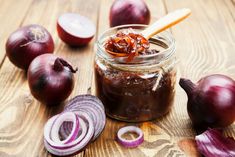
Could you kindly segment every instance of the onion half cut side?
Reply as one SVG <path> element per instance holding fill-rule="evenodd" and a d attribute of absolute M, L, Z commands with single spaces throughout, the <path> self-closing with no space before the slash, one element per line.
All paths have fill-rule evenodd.
<path fill-rule="evenodd" d="M 58 18 L 57 23 L 57 31 L 60 38 L 63 41 L 67 44 L 71 46 L 83 46 L 88 44 L 94 36 L 96 32 L 96 28 L 92 21 L 86 17 L 75 13 L 64 13 Z"/>

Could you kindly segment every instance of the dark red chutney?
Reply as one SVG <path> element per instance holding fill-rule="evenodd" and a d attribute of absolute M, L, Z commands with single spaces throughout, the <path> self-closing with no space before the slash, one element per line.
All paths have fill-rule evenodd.
<path fill-rule="evenodd" d="M 105 107 L 106 113 L 109 117 L 119 120 L 130 122 L 138 122 L 152 120 L 157 118 L 169 112 L 173 103 L 175 92 L 176 71 L 174 65 L 174 55 L 168 55 L 174 53 L 174 47 L 169 48 L 169 45 L 166 44 L 167 41 L 160 37 L 147 40 L 144 37 L 137 33 L 133 33 L 130 29 L 126 31 L 118 31 L 115 35 L 107 37 L 104 44 L 105 51 L 99 48 L 97 53 L 102 52 L 110 54 L 114 58 L 114 62 L 104 58 L 102 55 L 96 55 L 95 66 L 96 93 L 103 103 Z M 126 60 L 123 60 L 119 57 L 126 57 Z M 119 61 L 125 62 L 119 65 Z M 142 61 L 137 59 L 142 58 Z"/>
<path fill-rule="evenodd" d="M 157 89 L 153 89 L 157 79 L 158 79 L 158 74 L 147 78 L 140 77 L 142 75 L 134 72 L 127 72 L 121 71 L 117 69 L 112 68 L 102 69 L 96 62 L 95 65 L 96 89 L 96 93 L 103 103 L 106 109 L 106 113 L 109 117 L 114 118 L 120 120 L 131 122 L 137 122 L 150 120 L 155 119 L 167 113 L 170 109 L 173 103 L 174 96 L 175 92 L 175 78 L 176 72 L 173 70 L 164 74 L 163 75 L 160 80 Z"/>

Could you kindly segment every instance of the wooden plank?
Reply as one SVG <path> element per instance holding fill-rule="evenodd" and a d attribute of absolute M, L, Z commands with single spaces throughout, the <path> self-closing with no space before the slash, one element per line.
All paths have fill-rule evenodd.
<path fill-rule="evenodd" d="M 0 156 L 25 156 L 23 157 L 32 156 L 50 156 L 43 146 L 43 128 L 45 123 L 49 117 L 59 112 L 63 106 L 63 103 L 60 106 L 48 108 L 34 99 L 31 95 L 29 91 L 25 73 L 11 64 L 7 57 L 0 71 L 1 79 L 0 87 L 1 85 L 0 112 L 0 119 L 2 123 L 0 125 Z M 99 3 L 99 1 L 87 0 L 85 4 L 83 0 L 57 0 L 59 1 L 52 0 L 42 1 L 34 0 L 22 24 L 23 25 L 34 23 L 40 24 L 46 27 L 52 35 L 55 40 L 56 54 L 64 57 L 74 65 L 79 67 L 79 73 L 76 74 L 75 81 L 75 88 L 71 96 L 71 97 L 80 93 L 86 93 L 91 84 L 92 71 L 90 67 L 92 66 L 93 48 L 94 40 L 86 47 L 78 49 L 71 49 L 59 40 L 56 30 L 56 20 L 61 13 L 66 12 L 77 12 L 90 18 L 95 24 L 97 21 L 97 14 Z M 83 152 L 76 156 L 83 156 Z"/>
<path fill-rule="evenodd" d="M 12 31 L 18 28 L 21 24 L 22 19 L 24 18 L 30 5 L 32 1 L 33 0 L 23 0 L 19 1 L 11 0 L 2 0 L 0 4 L 0 18 L 1 22 L 0 37 L 0 69 L 5 57 L 5 44 L 8 37 Z"/>
<path fill-rule="evenodd" d="M 201 0 L 195 1 L 191 0 L 185 1 L 169 0 L 165 0 L 166 8 L 170 11 L 180 8 L 187 7 L 192 9 L 192 16 L 188 19 L 173 28 L 173 34 L 177 42 L 177 55 L 180 62 L 179 65 L 179 75 L 183 77 L 189 78 L 195 81 L 204 76 L 216 73 L 224 74 L 235 78 L 235 72 L 233 59 L 235 56 L 234 52 L 235 46 L 234 42 L 235 36 L 234 27 L 235 29 L 235 24 L 231 12 L 232 9 L 228 10 L 228 5 L 225 4 L 229 2 L 221 0 L 215 1 L 211 0 L 205 1 Z M 190 144 L 192 140 L 185 138 L 188 137 L 193 138 L 195 133 L 193 129 L 191 129 L 191 123 L 188 117 L 186 109 L 187 98 L 185 93 L 178 85 L 174 108 L 169 117 L 169 121 L 168 128 L 171 128 L 171 132 L 173 136 L 179 138 L 179 145 L 185 142 Z M 227 128 L 226 129 L 226 134 L 235 137 L 235 126 L 234 124 Z M 181 147 L 186 153 L 189 152 L 194 153 L 189 148 Z"/>
<path fill-rule="evenodd" d="M 105 156 L 109 157 L 134 156 L 142 157 L 147 156 L 151 157 L 156 156 L 175 156 L 179 155 L 184 156 L 177 146 L 175 139 L 169 134 L 170 130 L 167 126 L 168 121 L 167 118 L 164 119 L 165 123 L 162 123 L 162 129 L 158 124 L 161 120 L 157 121 L 135 124 L 129 124 L 113 120 L 108 118 L 104 131 L 100 137 L 93 143 L 87 149 L 85 154 L 90 157 L 94 156 L 101 157 Z M 140 147 L 133 149 L 126 149 L 121 146 L 115 141 L 116 133 L 118 129 L 127 125 L 136 125 L 142 128 L 143 132 L 144 130 L 145 141 Z M 109 10 L 113 1 L 106 0 L 102 0 L 101 3 L 100 13 L 99 30 L 99 35 L 105 30 L 109 28 L 109 19 L 108 21 L 109 14 Z M 166 13 L 164 5 L 161 0 L 152 1 L 148 0 L 146 2 L 150 9 L 152 18 L 151 23 L 152 23 L 157 19 L 162 16 Z M 95 93 L 94 81 L 93 80 L 92 93 Z M 166 130 L 163 129 L 168 129 Z"/>
<path fill-rule="evenodd" d="M 223 73 L 232 76 L 235 74 L 233 70 L 232 61 L 234 57 L 233 52 L 234 36 L 230 29 L 234 28 L 234 18 L 230 15 L 234 15 L 234 5 L 230 3 L 235 1 L 216 1 L 216 5 L 213 1 L 195 1 L 191 0 L 185 1 L 167 0 L 162 3 L 159 2 L 147 1 L 151 9 L 152 15 L 156 18 L 164 14 L 164 13 L 179 8 L 187 7 L 192 8 L 194 14 L 190 18 L 172 29 L 177 42 L 177 53 L 180 61 L 179 68 L 179 75 L 193 79 L 194 81 L 207 74 L 218 73 Z M 183 153 L 174 145 L 178 144 L 186 156 L 200 156 L 196 148 L 195 142 L 193 140 L 195 133 L 191 127 L 191 123 L 186 110 L 187 97 L 181 88 L 177 86 L 176 100 L 173 108 L 170 114 L 159 120 L 149 123 L 137 124 L 144 130 L 146 142 L 137 149 L 126 149 L 121 147 L 114 141 L 117 130 L 122 126 L 129 124 L 119 122 L 108 119 L 106 127 L 101 137 L 86 151 L 86 155 L 91 156 L 167 156 L 167 151 L 171 156 Z M 108 13 L 111 3 L 112 2 L 103 0 L 100 15 L 100 17 L 108 19 Z M 234 137 L 234 124 L 227 129 L 227 134 Z M 100 23 L 100 33 L 109 27 L 107 22 L 105 23 Z M 167 145 L 167 142 L 160 145 L 160 146 L 154 144 L 166 138 L 172 145 Z M 229 16 L 229 11 L 225 11 L 227 8 L 224 3 L 229 3 L 230 12 Z M 222 10 L 218 11 L 219 6 L 222 6 Z M 162 154 L 161 147 L 165 148 Z M 231 72 L 227 71 L 232 68 Z M 151 149 L 148 145 L 152 145 Z M 225 24 L 229 26 L 226 28 Z M 220 44 L 216 45 L 218 41 Z"/>
<path fill-rule="evenodd" d="M 183 2 L 175 0 L 155 0 L 157 1 L 146 0 L 147 3 L 150 8 L 152 14 L 153 20 L 163 15 L 168 11 L 183 7 L 188 7 L 193 10 L 193 14 L 191 18 L 180 24 L 172 29 L 177 42 L 177 53 L 180 61 L 179 68 L 179 73 L 181 76 L 188 77 L 196 81 L 202 76 L 213 73 L 223 73 L 231 76 L 235 78 L 235 68 L 233 60 L 234 56 L 233 50 L 235 49 L 234 43 L 235 35 L 233 30 L 234 26 L 234 1 L 230 0 L 225 1 L 221 0 L 216 1 L 210 0 L 206 1 L 200 0 L 197 1 L 189 0 Z M 102 135 L 83 152 L 76 156 L 141 156 L 199 156 L 194 144 L 193 138 L 195 134 L 193 129 L 191 129 L 191 124 L 186 111 L 186 96 L 182 89 L 177 86 L 176 100 L 173 108 L 170 114 L 163 118 L 155 121 L 136 124 L 128 124 L 108 119 L 106 127 Z M 1 89 L 0 108 L 0 156 L 50 156 L 44 148 L 42 131 L 44 124 L 50 116 L 59 112 L 64 105 L 52 108 L 47 108 L 35 100 L 31 95 L 28 88 L 25 73 L 15 67 L 6 59 L 0 71 L 0 85 Z M 51 32 L 56 44 L 56 54 L 64 57 L 74 65 L 79 66 L 79 71 L 76 75 L 76 85 L 71 97 L 75 95 L 90 92 L 94 55 L 93 48 L 94 40 L 87 47 L 76 49 L 71 49 L 59 40 L 55 29 L 56 19 L 61 13 L 70 11 L 77 12 L 90 18 L 95 23 L 97 23 L 97 15 L 99 15 L 99 34 L 108 28 L 108 14 L 112 1 L 106 0 L 101 0 L 100 14 L 97 14 L 99 7 L 99 1 L 89 0 L 84 1 L 80 0 L 49 0 L 45 1 L 39 0 L 34 0 L 28 12 L 23 21 L 17 21 L 8 27 L 10 32 L 17 28 L 20 24 L 24 25 L 33 23 L 37 23 L 43 25 Z M 135 149 L 126 149 L 120 146 L 114 141 L 117 130 L 121 127 L 126 125 L 137 125 L 143 129 L 145 136 L 145 142 L 139 147 Z M 226 129 L 226 134 L 235 137 L 235 124 Z M 4 6 L 8 6 L 8 2 L 1 0 L 0 13 L 8 13 Z M 28 5 L 25 3 L 19 4 L 15 2 L 10 3 L 19 5 L 13 8 L 20 9 Z M 4 33 L 3 38 L 7 38 L 8 35 Z M 92 93 L 94 93 L 94 83 L 92 86 Z M 176 146 L 178 144 L 185 154 Z"/>

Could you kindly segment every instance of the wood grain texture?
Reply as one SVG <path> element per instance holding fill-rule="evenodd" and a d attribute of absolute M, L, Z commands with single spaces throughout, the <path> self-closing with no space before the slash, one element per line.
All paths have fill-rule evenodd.
<path fill-rule="evenodd" d="M 12 31 L 19 27 L 22 23 L 23 20 L 26 15 L 30 5 L 31 5 L 31 0 L 20 0 L 22 1 L 8 0 L 3 1 L 5 0 L 1 1 L 0 10 L 1 27 L 0 32 L 0 51 L 1 49 L 0 58 L 0 66 L 1 66 L 5 58 L 5 44 L 8 37 Z"/>
<path fill-rule="evenodd" d="M 79 67 L 79 70 L 75 77 L 76 83 L 70 98 L 78 94 L 91 93 L 95 93 L 93 73 L 93 61 L 95 53 L 94 43 L 98 36 L 109 27 L 109 10 L 113 0 L 23 0 L 19 1 L 9 0 L 0 0 L 0 20 L 2 21 L 0 33 L 0 65 L 0 123 L 0 157 L 38 157 L 51 156 L 45 149 L 43 143 L 43 127 L 48 118 L 62 110 L 64 103 L 56 107 L 47 107 L 34 99 L 31 95 L 29 91 L 25 73 L 11 64 L 8 58 L 4 59 L 5 53 L 5 41 L 10 33 L 20 26 L 35 23 L 40 24 L 47 28 L 54 38 L 55 44 L 55 53 L 65 58 L 75 66 Z M 145 0 L 151 11 L 152 22 L 168 12 L 180 8 L 187 7 L 192 9 L 192 16 L 180 24 L 174 27 L 170 30 L 173 34 L 177 42 L 177 56 L 179 60 L 178 77 L 182 76 L 196 81 L 203 76 L 214 73 L 220 73 L 228 75 L 235 79 L 234 51 L 235 49 L 235 0 L 186 0 L 182 1 L 176 0 Z M 76 156 L 99 157 L 158 157 L 185 156 L 196 157 L 200 156 L 196 149 L 194 140 L 195 132 L 191 127 L 191 123 L 187 114 L 186 107 L 187 97 L 183 90 L 177 86 L 177 91 L 174 106 L 170 113 L 166 116 L 157 120 L 149 122 L 136 124 L 119 122 L 111 119 L 107 119 L 107 124 L 101 136 L 84 151 Z M 76 12 L 89 18 L 97 25 L 97 35 L 87 47 L 72 49 L 66 45 L 58 38 L 56 30 L 56 21 L 59 15 L 65 12 Z M 137 148 L 133 149 L 126 149 L 119 145 L 114 139 L 119 128 L 127 125 L 135 125 L 140 127 L 144 132 L 145 140 L 143 144 Z M 226 129 L 226 135 L 235 137 L 235 123 Z"/>
<path fill-rule="evenodd" d="M 179 72 L 182 77 L 189 78 L 196 82 L 202 77 L 208 75 L 216 73 L 224 74 L 229 76 L 235 78 L 234 60 L 235 40 L 234 41 L 235 34 L 234 30 L 235 26 L 235 22 L 230 11 L 227 7 L 228 5 L 232 6 L 231 1 L 226 1 L 220 0 L 216 1 L 210 0 L 205 1 L 201 0 L 195 1 L 189 1 L 166 0 L 165 4 L 169 11 L 174 10 L 178 8 L 187 7 L 192 9 L 192 16 L 187 20 L 172 29 L 177 42 L 177 51 L 178 57 L 180 61 L 179 68 Z M 186 126 L 188 122 L 189 124 L 188 117 L 186 112 L 186 107 L 183 111 L 183 106 L 186 106 L 187 99 L 185 94 L 182 89 L 178 87 L 173 115 L 178 118 L 171 119 L 173 126 L 169 126 L 174 128 L 175 122 L 180 121 L 178 128 L 191 128 Z M 226 133 L 231 136 L 235 136 L 235 123 L 226 129 Z M 186 131 L 184 135 L 190 135 L 190 131 Z"/>
<path fill-rule="evenodd" d="M 0 79 L 2 83 L 1 85 L 0 112 L 0 118 L 1 122 L 0 127 L 0 156 L 34 157 L 39 156 L 51 156 L 45 149 L 43 143 L 43 127 L 48 118 L 60 111 L 63 105 L 56 107 L 50 107 L 48 108 L 34 99 L 31 95 L 29 91 L 25 73 L 11 64 L 7 57 L 0 71 L 1 78 Z M 95 23 L 97 23 L 97 16 L 99 1 L 86 0 L 86 2 L 74 0 L 34 0 L 29 2 L 30 8 L 24 18 L 21 22 L 21 25 L 25 25 L 35 23 L 42 25 L 47 28 L 55 40 L 55 52 L 56 54 L 65 58 L 75 66 L 79 67 L 79 72 L 75 75 L 76 85 L 71 97 L 80 93 L 87 93 L 87 89 L 91 86 L 92 68 L 93 64 L 91 64 L 93 59 L 93 47 L 94 39 L 86 48 L 76 49 L 72 49 L 67 46 L 58 38 L 56 30 L 56 21 L 59 15 L 65 12 L 77 12 L 90 18 Z M 15 28 L 9 31 L 11 32 L 19 26 L 15 22 Z M 15 7 L 21 6 L 17 2 Z M 83 152 L 76 156 L 83 156 Z M 89 12 L 92 8 L 93 12 Z M 29 4 L 23 4 L 27 6 Z M 80 75 L 83 77 L 78 77 Z"/>
<path fill-rule="evenodd" d="M 131 124 L 119 122 L 111 119 L 107 119 L 106 127 L 100 138 L 97 139 L 96 142 L 90 145 L 85 154 L 90 157 L 93 156 L 101 157 L 105 156 L 126 157 L 124 156 L 137 157 L 135 156 L 141 157 L 150 156 L 148 157 L 165 156 L 185 156 L 183 152 L 179 148 L 177 144 L 177 139 L 171 135 L 171 131 L 169 124 L 170 122 L 169 115 L 163 119 L 159 119 L 159 120 L 148 123 Z M 140 147 L 133 149 L 128 149 L 124 148 L 118 144 L 115 140 L 116 132 L 117 134 L 118 129 L 127 125 L 136 125 L 140 127 L 144 131 L 145 141 Z M 109 28 L 109 24 L 107 20 L 102 22 L 102 19 L 109 19 L 109 12 L 113 1 L 107 0 L 101 0 L 102 4 L 100 9 L 99 24 L 99 30 L 98 34 L 100 35 L 103 31 Z M 161 0 L 157 0 L 153 1 L 149 0 L 146 2 L 150 9 L 152 18 L 151 23 L 155 22 L 157 19 L 166 14 L 166 10 L 164 4 Z M 93 80 L 92 92 L 95 93 L 94 86 L 94 82 Z M 181 132 L 176 125 L 171 129 L 176 129 Z M 172 119 L 174 119 L 176 115 L 172 115 Z M 186 132 L 191 130 L 187 128 Z M 161 125 L 161 127 L 158 126 Z M 184 134 L 184 132 L 181 133 Z"/>
<path fill-rule="evenodd" d="M 231 11 L 234 10 L 233 6 L 230 1 L 215 1 L 223 4 L 216 4 L 223 7 L 218 13 L 218 8 L 216 8 L 213 1 L 176 1 L 167 0 L 165 1 L 147 1 L 151 11 L 153 19 L 157 18 L 163 15 L 167 12 L 180 8 L 186 7 L 191 8 L 193 12 L 191 17 L 185 21 L 171 29 L 174 36 L 175 36 L 177 43 L 177 55 L 180 62 L 179 67 L 179 75 L 193 79 L 195 81 L 203 76 L 214 73 L 221 73 L 226 74 L 234 78 L 234 70 L 227 72 L 225 70 L 234 64 L 227 59 L 229 58 L 233 60 L 234 53 L 231 51 L 234 51 L 233 45 L 235 40 L 232 39 L 231 30 L 234 26 L 234 22 Z M 160 136 L 155 139 L 150 135 L 152 134 L 145 133 L 146 142 L 150 139 L 156 142 L 161 141 L 162 138 L 169 142 L 177 143 L 185 153 L 184 155 L 191 156 L 200 156 L 195 147 L 192 141 L 187 138 L 194 138 L 195 132 L 191 127 L 191 123 L 186 110 L 186 105 L 187 99 L 186 95 L 181 88 L 177 85 L 177 92 L 174 106 L 170 114 L 163 118 L 156 121 L 153 121 L 150 127 L 159 127 L 162 131 Z M 173 147 L 177 153 L 169 154 L 173 152 L 167 151 L 159 155 L 159 146 L 156 146 L 155 149 L 149 149 L 145 144 L 136 150 L 126 149 L 122 149 L 116 142 L 111 140 L 115 138 L 115 134 L 120 127 L 129 124 L 121 123 L 115 123 L 111 120 L 107 120 L 108 125 L 104 132 L 102 137 L 92 146 L 87 150 L 86 155 L 91 156 L 95 152 L 101 156 L 103 156 L 108 153 L 111 154 L 116 154 L 116 156 L 164 156 L 173 156 L 183 152 L 177 152 L 177 146 L 173 145 Z M 233 125 L 226 129 L 227 135 L 234 136 L 234 125 Z M 100 13 L 101 17 L 108 17 L 108 11 L 104 10 L 109 7 L 105 6 Z M 102 28 L 108 28 L 108 24 L 101 23 Z M 230 5 L 230 10 L 225 11 L 227 7 L 225 5 Z M 98 152 L 95 146 L 103 148 Z M 164 135 L 168 135 L 169 139 L 165 139 Z M 111 5 L 111 2 L 106 2 L 105 4 Z M 108 143 L 110 149 L 106 150 Z M 229 26 L 225 26 L 227 22 Z M 232 49 L 228 49 L 231 45 Z M 143 128 L 141 123 L 139 126 Z M 226 13 L 226 15 L 220 15 Z"/>

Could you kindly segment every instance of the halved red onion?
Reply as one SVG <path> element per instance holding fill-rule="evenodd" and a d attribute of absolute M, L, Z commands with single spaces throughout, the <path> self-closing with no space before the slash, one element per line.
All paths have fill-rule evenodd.
<path fill-rule="evenodd" d="M 135 126 L 127 126 L 125 127 L 124 127 L 120 129 L 119 130 L 117 134 L 117 141 L 122 145 L 125 147 L 129 148 L 133 148 L 136 147 L 142 143 L 143 143 L 144 139 L 144 135 L 141 129 Z M 122 136 L 127 133 L 129 132 L 134 132 L 138 134 L 138 137 L 136 139 L 130 140 L 124 139 Z"/>
<path fill-rule="evenodd" d="M 104 128 L 105 127 L 106 119 L 103 103 L 96 97 L 91 95 L 85 94 L 87 95 L 81 95 L 77 96 L 69 101 L 67 106 L 65 106 L 65 111 L 73 111 L 71 112 L 78 111 L 76 112 L 82 111 L 88 113 L 94 122 L 95 132 L 93 139 L 94 140 L 98 137 Z"/>
<path fill-rule="evenodd" d="M 96 28 L 92 21 L 86 17 L 80 15 L 75 13 L 65 13 L 59 17 L 57 23 L 57 31 L 60 38 L 62 40 L 69 45 L 74 46 L 83 46 L 89 43 L 94 36 L 96 31 Z"/>
<path fill-rule="evenodd" d="M 71 112 L 65 112 L 61 114 L 60 114 L 53 123 L 52 127 L 51 128 L 51 133 L 50 135 L 52 140 L 59 143 L 65 144 L 69 143 L 75 139 L 76 139 L 77 136 L 79 131 L 79 122 L 78 118 L 75 113 Z M 73 125 L 72 126 L 71 131 L 69 135 L 65 140 L 61 141 L 59 135 L 59 131 L 60 127 L 63 123 L 65 121 L 71 121 Z"/>
<path fill-rule="evenodd" d="M 82 130 L 82 132 L 80 136 L 79 136 L 73 141 L 69 143 L 59 143 L 55 141 L 52 140 L 50 136 L 51 132 L 51 128 L 54 122 L 58 116 L 55 116 L 48 120 L 48 121 L 45 126 L 44 131 L 44 144 L 47 150 L 51 153 L 55 155 L 61 156 L 65 156 L 73 154 L 78 152 L 85 148 L 86 146 L 91 140 L 94 135 L 94 127 L 93 122 L 89 115 L 87 113 L 83 112 L 76 112 L 76 115 L 79 117 L 80 127 Z M 56 132 L 52 132 L 58 134 L 60 134 Z M 85 131 L 85 136 L 84 134 Z"/>

